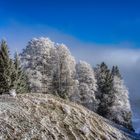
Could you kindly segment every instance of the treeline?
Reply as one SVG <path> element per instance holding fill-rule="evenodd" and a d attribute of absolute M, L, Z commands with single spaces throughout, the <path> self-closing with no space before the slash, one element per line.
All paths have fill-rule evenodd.
<path fill-rule="evenodd" d="M 104 62 L 94 68 L 89 64 L 87 62 L 81 61 L 77 63 L 67 47 L 63 44 L 57 44 L 53 42 L 47 38 L 35 38 L 30 41 L 26 47 L 20 55 L 20 62 L 18 56 L 19 55 L 15 55 L 15 59 L 13 60 L 9 58 L 9 52 L 4 53 L 2 45 L 7 47 L 3 48 L 8 48 L 6 42 L 2 41 L 1 46 L 0 63 L 0 67 L 2 66 L 0 73 L 3 79 L 4 73 L 10 80 L 1 80 L 0 82 L 5 82 L 5 86 L 1 86 L 1 93 L 8 92 L 8 90 L 12 88 L 16 89 L 17 93 L 30 92 L 36 93 L 40 93 L 53 94 L 60 97 L 83 105 L 92 111 L 96 112 L 104 117 L 121 125 L 132 130 L 133 130 L 131 119 L 131 110 L 128 95 L 128 91 L 124 83 L 121 75 L 117 66 L 113 66 L 111 70 L 108 67 Z"/>

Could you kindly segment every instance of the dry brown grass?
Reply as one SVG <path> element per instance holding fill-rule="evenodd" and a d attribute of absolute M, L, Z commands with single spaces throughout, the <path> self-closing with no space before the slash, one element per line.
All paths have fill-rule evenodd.
<path fill-rule="evenodd" d="M 104 119 L 95 113 L 90 111 L 79 105 L 61 99 L 52 95 L 46 94 L 48 95 L 40 94 L 23 94 L 19 95 L 15 98 L 8 96 L 1 96 L 0 99 L 0 140 L 126 140 L 130 139 L 120 132 L 120 131 L 106 123 Z"/>

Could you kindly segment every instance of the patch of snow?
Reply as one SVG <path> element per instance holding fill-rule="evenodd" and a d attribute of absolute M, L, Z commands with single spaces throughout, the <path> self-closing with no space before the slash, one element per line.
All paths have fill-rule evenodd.
<path fill-rule="evenodd" d="M 16 97 L 16 90 L 15 89 L 11 89 L 9 92 L 10 96 L 15 97 Z"/>

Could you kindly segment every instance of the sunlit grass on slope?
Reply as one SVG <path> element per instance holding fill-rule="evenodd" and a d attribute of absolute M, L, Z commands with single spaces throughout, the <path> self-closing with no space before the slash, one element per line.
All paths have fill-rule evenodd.
<path fill-rule="evenodd" d="M 15 139 L 20 140 L 24 139 L 29 140 L 128 140 L 129 138 L 127 137 L 118 130 L 105 122 L 105 119 L 104 119 L 95 113 L 88 110 L 82 106 L 68 101 L 66 101 L 52 95 L 46 94 L 48 95 L 42 94 L 23 94 L 16 97 L 17 98 L 13 98 L 7 95 L 0 96 L 0 139 L 5 140 L 11 140 Z"/>

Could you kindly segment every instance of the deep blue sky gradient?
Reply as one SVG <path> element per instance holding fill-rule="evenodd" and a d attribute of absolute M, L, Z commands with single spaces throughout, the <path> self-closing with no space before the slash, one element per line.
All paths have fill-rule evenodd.
<path fill-rule="evenodd" d="M 31 27 L 35 25 L 46 25 L 55 28 L 80 40 L 87 42 L 94 42 L 102 44 L 108 44 L 124 42 L 129 42 L 135 44 L 135 48 L 140 46 L 140 0 L 0 0 L 0 28 L 4 29 L 10 26 L 11 22 L 16 22 L 22 24 L 20 25 Z M 18 30 L 17 33 L 18 35 Z"/>

